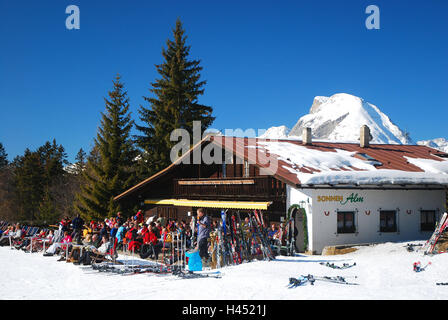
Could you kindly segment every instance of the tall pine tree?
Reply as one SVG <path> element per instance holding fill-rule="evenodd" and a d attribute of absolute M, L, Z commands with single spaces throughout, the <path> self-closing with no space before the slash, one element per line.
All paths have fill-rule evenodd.
<path fill-rule="evenodd" d="M 139 111 L 140 119 L 144 124 L 135 126 L 142 134 L 134 136 L 138 147 L 143 151 L 139 167 L 140 178 L 144 178 L 167 167 L 171 163 L 170 156 L 171 149 L 177 142 L 170 141 L 170 133 L 176 129 L 185 129 L 190 133 L 191 143 L 193 135 L 193 121 L 201 121 L 201 135 L 212 123 L 215 119 L 212 115 L 212 107 L 203 105 L 198 102 L 199 96 L 203 95 L 206 82 L 200 80 L 202 67 L 199 60 L 189 60 L 190 47 L 186 43 L 186 36 L 180 20 L 178 18 L 173 34 L 174 40 L 167 39 L 166 47 L 162 51 L 164 62 L 155 66 L 160 76 L 152 85 L 150 91 L 155 96 L 143 98 L 149 103 L 149 108 L 140 106 Z"/>
<path fill-rule="evenodd" d="M 83 171 L 85 169 L 86 163 L 86 155 L 85 151 L 81 148 L 78 152 L 75 158 L 76 161 L 74 165 L 74 171 L 75 175 L 79 176 Z"/>
<path fill-rule="evenodd" d="M 48 202 L 46 208 L 58 206 L 53 200 L 53 197 L 56 192 L 55 190 L 63 192 L 60 188 L 66 185 L 66 173 L 63 168 L 63 164 L 67 162 L 64 146 L 58 145 L 54 139 L 52 143 L 48 141 L 34 152 L 26 148 L 23 156 L 17 156 L 12 163 L 11 166 L 14 182 L 15 196 L 15 201 L 17 209 L 15 220 L 31 223 L 36 222 L 40 222 L 42 203 L 44 201 Z M 62 210 L 59 206 L 58 210 L 54 209 L 51 213 L 56 218 Z"/>
<path fill-rule="evenodd" d="M 60 218 L 60 214 L 57 210 L 55 205 L 55 201 L 49 189 L 50 188 L 45 188 L 42 199 L 39 204 L 38 213 L 36 218 L 36 222 L 41 225 L 47 225 L 51 223 L 55 223 Z"/>
<path fill-rule="evenodd" d="M 2 143 L 0 143 L 0 170 L 4 168 L 8 165 L 7 154 Z"/>
<path fill-rule="evenodd" d="M 65 173 L 64 168 L 64 164 L 67 164 L 65 149 L 62 145 L 58 145 L 54 138 L 52 143 L 47 141 L 44 145 L 38 148 L 37 152 L 41 158 L 41 162 L 45 170 L 46 176 L 45 185 L 48 186 L 52 185 L 57 180 L 61 178 Z"/>
<path fill-rule="evenodd" d="M 45 181 L 45 173 L 40 161 L 40 156 L 35 152 L 33 152 L 27 148 L 25 151 L 23 156 L 17 156 L 12 163 L 15 191 L 16 212 L 15 221 L 33 221 L 36 216 L 37 216 L 39 203 L 42 197 L 44 187 L 42 181 Z"/>
<path fill-rule="evenodd" d="M 13 221 L 12 219 L 16 211 L 16 207 L 14 204 L 14 196 L 15 192 L 14 188 L 14 184 L 11 166 L 9 166 L 9 162 L 7 159 L 7 154 L 1 142 L 0 144 L 0 220 L 9 221 Z"/>
<path fill-rule="evenodd" d="M 118 210 L 121 210 L 118 203 L 113 201 L 113 197 L 119 194 L 130 187 L 135 183 L 135 176 L 133 166 L 137 153 L 130 138 L 130 132 L 133 126 L 133 122 L 129 112 L 129 100 L 123 85 L 120 81 L 120 76 L 117 76 L 113 84 L 113 90 L 109 92 L 109 99 L 105 99 L 106 112 L 102 114 L 102 119 L 94 144 L 95 156 L 89 156 L 86 168 L 83 174 L 85 181 L 81 186 L 81 190 L 75 202 L 75 209 L 86 219 L 104 219 L 105 217 L 115 215 Z"/>

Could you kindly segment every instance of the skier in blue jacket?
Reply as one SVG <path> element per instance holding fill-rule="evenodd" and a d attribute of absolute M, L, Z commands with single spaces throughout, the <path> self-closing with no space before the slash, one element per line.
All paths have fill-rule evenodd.
<path fill-rule="evenodd" d="M 123 225 L 119 226 L 115 236 L 117 240 L 117 246 L 121 247 L 124 236 L 126 232 L 126 227 L 123 223 Z"/>

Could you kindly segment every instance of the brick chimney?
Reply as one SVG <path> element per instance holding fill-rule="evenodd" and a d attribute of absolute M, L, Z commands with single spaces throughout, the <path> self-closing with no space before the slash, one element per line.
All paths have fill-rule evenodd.
<path fill-rule="evenodd" d="M 308 145 L 312 144 L 312 135 L 311 128 L 305 128 L 303 129 L 302 142 L 303 144 Z"/>
<path fill-rule="evenodd" d="M 372 139 L 372 136 L 371 136 L 369 127 L 367 125 L 363 125 L 360 130 L 360 145 L 362 148 L 366 148 L 369 147 L 369 143 Z"/>

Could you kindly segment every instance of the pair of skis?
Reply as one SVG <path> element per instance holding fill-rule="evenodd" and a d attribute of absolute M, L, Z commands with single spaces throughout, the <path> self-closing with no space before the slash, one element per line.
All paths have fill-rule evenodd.
<path fill-rule="evenodd" d="M 207 278 L 221 278 L 222 276 L 221 272 L 219 271 L 200 272 L 196 272 L 179 270 L 180 271 L 174 272 L 172 274 L 177 276 L 181 279 L 188 279 Z"/>
<path fill-rule="evenodd" d="M 352 264 L 344 263 L 343 262 L 342 266 L 335 265 L 334 263 L 325 262 L 321 262 L 320 264 L 334 269 L 345 269 L 350 268 L 354 266 L 356 266 L 356 262 Z"/>
<path fill-rule="evenodd" d="M 249 261 L 253 260 L 252 259 L 251 254 L 250 243 L 250 239 L 247 237 L 246 236 L 245 231 L 243 227 L 241 218 L 239 210 L 238 212 L 237 210 L 238 230 L 240 231 L 242 247 L 241 250 L 243 254 L 243 258 L 244 257 Z"/>
<path fill-rule="evenodd" d="M 254 216 L 251 216 L 253 222 L 255 226 L 255 232 L 259 239 L 260 243 L 261 249 L 265 258 L 269 260 L 273 260 L 274 259 L 274 255 L 267 236 L 266 232 L 266 228 L 265 228 L 263 219 L 261 214 L 259 215 L 257 210 L 254 210 L 253 215 Z"/>
<path fill-rule="evenodd" d="M 338 276 L 330 277 L 326 276 L 322 277 L 318 277 L 314 276 L 315 281 L 316 280 L 329 282 L 341 284 L 350 285 L 359 285 L 358 283 L 350 282 L 349 283 L 346 279 L 346 277 Z"/>
<path fill-rule="evenodd" d="M 294 256 L 295 254 L 295 232 L 294 232 L 296 227 L 295 224 L 295 218 L 296 217 L 291 214 L 286 224 L 286 246 L 287 250 L 286 254 L 289 256 Z"/>
<path fill-rule="evenodd" d="M 221 228 L 218 232 L 218 237 L 219 247 L 221 251 L 223 266 L 226 265 L 230 264 L 233 260 L 233 255 L 232 253 L 231 244 L 227 236 L 227 227 L 226 216 L 227 210 L 222 210 L 221 213 Z"/>
<path fill-rule="evenodd" d="M 409 243 L 405 246 L 407 251 L 409 252 L 413 252 L 415 251 L 414 247 L 421 247 L 424 245 L 422 244 L 415 244 Z"/>
<path fill-rule="evenodd" d="M 251 260 L 250 246 L 248 245 L 241 222 L 241 218 L 239 212 L 237 212 L 237 217 L 239 225 L 238 229 L 236 219 L 234 213 L 231 217 L 231 226 L 230 233 L 232 241 L 232 245 L 234 249 L 234 260 L 237 264 L 241 264 L 244 260 L 244 259 Z"/>
<path fill-rule="evenodd" d="M 172 273 L 167 270 L 164 271 L 159 268 L 150 268 L 146 267 L 144 268 L 133 268 L 129 270 L 124 270 L 118 273 L 124 276 L 128 276 L 133 275 L 150 273 L 153 274 L 167 275 Z"/>
<path fill-rule="evenodd" d="M 308 283 L 312 284 L 313 286 L 315 281 L 321 281 L 334 283 L 348 285 L 359 285 L 358 283 L 350 282 L 349 282 L 344 278 L 346 277 L 338 276 L 330 277 L 326 276 L 320 277 L 322 276 L 314 276 L 309 274 L 305 276 L 303 275 L 297 278 L 290 278 L 288 288 L 293 288 L 304 285 Z"/>
<path fill-rule="evenodd" d="M 232 255 L 232 259 L 233 257 L 234 264 L 241 264 L 242 262 L 241 245 L 239 240 L 237 236 L 235 221 L 235 218 L 233 214 L 230 219 L 231 225 L 229 226 L 231 239 Z"/>
<path fill-rule="evenodd" d="M 101 269 L 97 269 L 97 271 L 102 272 L 106 272 L 118 274 L 123 275 L 130 275 L 144 273 L 152 273 L 167 274 L 171 272 L 166 268 L 161 268 L 158 266 L 150 266 L 142 265 L 140 266 L 130 266 L 116 267 L 112 267 Z"/>
<path fill-rule="evenodd" d="M 312 285 L 314 285 L 315 280 L 313 276 L 311 275 L 307 275 L 309 276 L 301 276 L 297 278 L 292 278 L 294 277 L 289 278 L 289 282 L 288 287 L 290 289 L 305 285 L 305 284 L 309 283 Z"/>
<path fill-rule="evenodd" d="M 167 267 L 161 268 L 158 266 L 154 266 L 142 265 L 140 266 L 130 266 L 126 268 L 121 269 L 117 268 L 113 270 L 109 269 L 108 271 L 125 276 L 150 273 L 160 275 L 167 275 L 171 274 L 183 279 L 202 278 L 221 278 L 221 272 L 217 271 L 205 272 L 198 273 L 190 271 L 186 271 L 179 268 L 175 268 L 172 270 Z"/>

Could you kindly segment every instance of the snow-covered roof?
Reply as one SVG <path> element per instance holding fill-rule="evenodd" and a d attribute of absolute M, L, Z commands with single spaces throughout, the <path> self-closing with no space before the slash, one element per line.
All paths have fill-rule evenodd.
<path fill-rule="evenodd" d="M 448 154 L 424 145 L 371 144 L 366 148 L 360 147 L 359 143 L 342 143 L 314 141 L 309 145 L 304 145 L 301 140 L 288 138 L 278 140 L 217 135 L 204 138 L 181 157 L 169 166 L 115 197 L 114 201 L 123 198 L 166 174 L 185 159 L 191 156 L 196 149 L 209 142 L 259 167 L 261 174 L 271 175 L 287 184 L 298 187 L 325 185 L 353 185 L 357 186 L 368 185 L 425 185 L 448 186 Z"/>
<path fill-rule="evenodd" d="M 359 143 L 314 142 L 310 145 L 305 145 L 299 140 L 286 139 L 274 140 L 255 138 L 221 137 L 213 137 L 213 142 L 266 170 L 266 172 L 290 184 L 303 186 L 310 185 L 420 185 L 448 185 L 448 154 L 426 146 L 414 145 L 384 144 L 371 144 L 366 148 L 361 148 Z"/>

